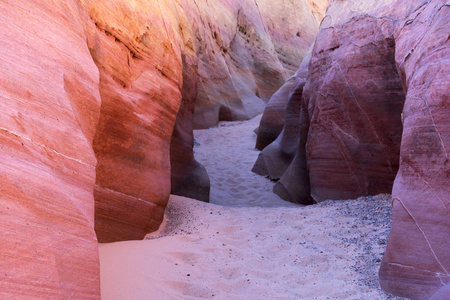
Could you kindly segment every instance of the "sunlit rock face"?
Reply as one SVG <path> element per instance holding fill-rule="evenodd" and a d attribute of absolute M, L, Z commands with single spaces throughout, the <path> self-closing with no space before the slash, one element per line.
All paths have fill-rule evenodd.
<path fill-rule="evenodd" d="M 171 191 L 207 201 L 210 182 L 204 168 L 195 161 L 192 151 L 193 115 L 197 126 L 204 127 L 215 125 L 219 119 L 229 120 L 246 119 L 262 111 L 266 101 L 294 71 L 316 34 L 326 3 L 317 4 L 306 1 L 280 1 L 277 6 L 270 1 L 189 1 L 85 0 L 53 1 L 49 4 L 26 0 L 1 2 L 0 34 L 1 38 L 0 102 L 2 119 L 0 127 L 1 186 L 2 212 L 0 219 L 4 232 L 0 253 L 2 272 L 0 283 L 0 295 L 6 299 L 21 299 L 30 297 L 100 299 L 97 241 L 106 242 L 140 238 L 159 227 Z"/>
<path fill-rule="evenodd" d="M 448 4 L 443 0 L 417 2 L 401 1 L 378 2 L 374 4 L 350 1 L 331 1 L 322 28 L 315 42 L 304 87 L 295 86 L 290 91 L 286 113 L 298 115 L 297 136 L 291 139 L 299 146 L 295 154 L 289 146 L 280 146 L 280 141 L 287 130 L 292 133 L 293 127 L 288 120 L 280 136 L 263 150 L 255 166 L 255 171 L 280 179 L 273 190 L 286 200 L 307 204 L 328 199 L 343 199 L 383 192 L 393 192 L 393 222 L 391 234 L 380 272 L 380 281 L 382 288 L 394 294 L 414 299 L 438 298 L 448 291 L 450 256 L 447 251 L 450 245 L 449 186 L 450 163 L 448 157 L 450 138 L 448 87 L 450 54 L 447 21 L 450 17 Z M 354 5 L 355 9 L 350 14 L 348 8 Z"/>
<path fill-rule="evenodd" d="M 90 20 L 76 1 L 43 1 L 8 0 L 0 2 L 0 34 L 2 41 L 0 45 L 0 197 L 0 220 L 2 235 L 0 250 L 0 299 L 100 299 L 98 250 L 94 227 L 94 192 L 96 159 L 92 147 L 96 126 L 100 112 L 99 73 L 86 44 L 88 37 L 85 26 Z"/>
<path fill-rule="evenodd" d="M 317 34 L 319 23 L 323 15 L 327 1 L 290 1 L 286 0 L 280 1 L 257 0 L 233 1 L 214 0 L 212 1 L 195 1 L 197 7 L 192 16 L 195 35 L 198 42 L 197 54 L 199 59 L 198 72 L 198 93 L 194 116 L 194 128 L 205 128 L 216 125 L 219 120 L 246 120 L 264 111 L 265 104 L 276 90 L 282 86 L 285 80 L 294 73 Z"/>

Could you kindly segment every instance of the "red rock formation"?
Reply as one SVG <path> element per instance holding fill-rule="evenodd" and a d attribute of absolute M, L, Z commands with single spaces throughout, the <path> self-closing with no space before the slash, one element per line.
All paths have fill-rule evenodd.
<path fill-rule="evenodd" d="M 277 130 L 279 125 L 275 121 L 275 116 L 274 111 L 280 113 L 282 102 L 285 102 L 283 111 L 285 112 L 284 127 L 282 131 L 274 141 L 264 148 L 260 154 L 252 170 L 254 172 L 263 176 L 268 176 L 273 179 L 280 179 L 291 163 L 298 149 L 299 137 L 299 128 L 301 109 L 301 98 L 306 78 L 304 76 L 303 70 L 299 70 L 294 78 L 290 79 L 271 100 L 277 100 L 278 103 L 269 103 L 261 120 L 258 132 L 257 145 L 261 145 L 269 140 L 270 129 L 272 126 Z M 288 86 L 291 88 L 287 93 L 286 89 Z"/>
<path fill-rule="evenodd" d="M 230 120 L 247 119 L 262 111 L 264 103 L 293 69 L 309 46 L 318 28 L 318 23 L 322 17 L 327 1 L 319 1 L 316 5 L 303 1 L 292 3 L 273 3 L 269 1 L 240 1 L 236 3 L 217 1 L 208 2 L 193 2 L 187 1 L 183 3 L 188 19 L 192 20 L 191 27 L 183 27 L 181 36 L 185 38 L 185 43 L 196 50 L 198 61 L 197 76 L 190 74 L 186 77 L 191 81 L 186 90 L 189 94 L 189 103 L 195 103 L 194 127 L 201 128 L 215 125 L 219 119 Z M 208 201 L 209 182 L 204 168 L 193 159 L 192 147 L 193 141 L 190 122 L 192 122 L 191 104 L 182 104 L 178 117 L 171 148 L 172 176 L 172 193 Z M 278 24 L 283 19 L 294 20 L 283 26 Z M 210 7 L 223 7 L 220 13 Z M 283 118 L 277 118 L 282 121 L 279 131 L 284 123 Z"/>
<path fill-rule="evenodd" d="M 262 112 L 266 103 L 275 91 L 281 86 L 286 78 L 292 74 L 311 44 L 318 30 L 318 22 L 328 0 L 318 1 L 318 8 L 305 0 L 294 2 L 285 0 L 281 1 L 234 1 L 213 0 L 206 2 L 196 1 L 198 12 L 191 17 L 198 26 L 194 31 L 199 42 L 198 54 L 199 62 L 199 90 L 194 117 L 194 128 L 205 128 L 216 125 L 219 120 L 239 120 L 248 119 Z M 220 9 L 211 9 L 211 7 L 220 7 Z"/>
<path fill-rule="evenodd" d="M 450 238 L 449 197 L 450 191 L 448 186 L 450 170 L 448 155 L 450 142 L 448 95 L 449 63 L 450 57 L 448 32 L 449 6 L 442 0 L 419 2 L 400 1 L 384 6 L 365 2 L 350 14 L 333 16 L 333 11 L 340 12 L 339 7 L 356 4 L 342 1 L 332 1 L 315 44 L 302 97 L 296 100 L 302 103 L 291 108 L 300 107 L 299 135 L 292 140 L 298 141 L 299 149 L 292 160 L 292 151 L 286 151 L 292 162 L 274 188 L 281 197 L 294 202 L 309 203 L 309 189 L 314 200 L 354 198 L 363 195 L 389 191 L 396 176 L 393 188 L 393 226 L 380 273 L 380 285 L 389 292 L 414 299 L 440 298 L 448 291 L 450 260 L 448 250 Z M 278 139 L 263 151 L 255 167 L 277 177 L 286 168 L 280 154 L 284 149 L 279 143 Z M 399 159 L 400 167 L 396 175 Z"/>
<path fill-rule="evenodd" d="M 102 100 L 101 113 L 93 146 L 98 161 L 95 193 L 96 209 L 96 232 L 100 242 L 108 242 L 129 239 L 142 239 L 145 234 L 158 228 L 163 216 L 170 192 L 170 173 L 169 148 L 175 120 L 181 100 L 180 88 L 182 81 L 179 38 L 173 27 L 177 26 L 172 10 L 155 2 L 133 4 L 117 0 L 92 3 L 86 7 L 96 28 L 95 37 L 89 42 L 92 56 L 100 71 L 100 92 Z"/>
<path fill-rule="evenodd" d="M 100 109 L 98 72 L 86 45 L 87 36 L 83 24 L 89 21 L 76 1 L 46 1 L 6 0 L 0 2 L 0 35 L 2 39 L 0 46 L 0 171 L 0 212 L 2 239 L 0 249 L 0 299 L 100 299 L 98 248 L 94 230 L 94 191 L 96 162 L 92 144 Z"/>
<path fill-rule="evenodd" d="M 440 295 L 446 295 L 443 291 L 447 290 L 446 296 L 438 299 L 449 299 L 450 265 L 450 163 L 449 159 L 450 147 L 450 123 L 448 118 L 450 114 L 449 84 L 450 76 L 450 48 L 448 26 L 450 15 L 450 7 L 447 1 L 436 0 L 425 3 L 399 22 L 396 34 L 396 64 L 407 95 L 403 112 L 403 131 L 400 156 L 400 168 L 395 181 L 392 193 L 393 201 L 393 223 L 387 247 L 380 272 L 380 281 L 382 288 L 392 293 L 414 299 L 427 299 L 441 288 Z M 447 282 L 447 288 L 442 287 Z"/>
<path fill-rule="evenodd" d="M 197 78 L 195 75 L 197 72 L 197 67 L 196 60 L 183 55 L 183 76 L 182 99 L 181 106 L 178 113 L 171 143 L 170 153 L 171 159 L 171 193 L 207 202 L 209 201 L 210 180 L 205 168 L 195 160 L 193 150 L 192 152 L 194 142 L 193 133 L 193 124 L 192 119 L 196 101 L 197 91 Z"/>
<path fill-rule="evenodd" d="M 286 117 L 286 108 L 290 93 L 295 80 L 295 76 L 291 76 L 285 83 L 270 99 L 266 106 L 258 128 L 256 145 L 255 148 L 259 150 L 262 150 L 276 139 L 283 129 L 285 125 Z"/>
<path fill-rule="evenodd" d="M 404 94 L 399 76 L 396 72 L 394 58 L 395 43 L 389 30 L 393 26 L 392 21 L 365 14 L 322 30 L 316 41 L 309 69 L 310 74 L 304 90 L 304 98 L 308 105 L 310 123 L 306 148 L 312 197 L 317 201 L 329 199 L 342 199 L 355 198 L 359 196 L 390 192 L 398 167 L 400 141 L 402 129 L 400 116 L 404 101 Z"/>
<path fill-rule="evenodd" d="M 286 106 L 293 90 L 292 89 L 292 82 L 293 78 L 290 78 L 272 97 L 267 104 L 262 117 L 257 139 L 256 148 L 262 150 L 276 139 L 283 129 L 285 118 L 283 117 L 286 113 Z M 346 1 L 334 2 L 329 6 L 325 18 L 323 15 L 323 10 L 319 8 L 319 12 L 316 17 L 319 24 L 322 20 L 322 27 L 329 27 L 356 14 L 371 11 L 393 1 L 391 0 L 385 0 L 383 1 L 369 2 L 365 1 L 355 2 Z M 317 1 L 310 3 L 311 7 L 320 6 L 324 7 L 329 1 Z M 305 81 L 307 74 L 307 66 L 309 62 L 309 58 L 302 63 L 305 69 Z M 300 49 L 305 57 L 307 46 L 304 45 Z M 287 43 L 283 42 L 283 47 Z M 311 54 L 311 48 L 308 53 Z"/>
<path fill-rule="evenodd" d="M 125 1 L 121 0 L 85 1 L 53 1 L 49 4 L 26 0 L 1 2 L 1 75 L 0 88 L 2 123 L 0 130 L 1 183 L 2 213 L 0 221 L 4 228 L 5 236 L 0 252 L 2 275 L 0 295 L 5 298 L 99 298 L 98 255 L 94 226 L 101 242 L 141 238 L 148 232 L 159 227 L 170 191 L 170 156 L 172 154 L 173 188 L 175 192 L 198 183 L 198 178 L 202 178 L 201 188 L 207 187 L 207 177 L 192 156 L 192 116 L 196 99 L 212 99 L 214 116 L 209 115 L 207 105 L 197 111 L 214 125 L 220 112 L 222 118 L 247 118 L 262 110 L 264 103 L 280 85 L 302 54 L 298 49 L 309 43 L 317 27 L 315 23 L 321 10 L 303 2 L 299 5 L 307 11 L 305 19 L 294 18 L 302 12 L 274 7 L 270 2 L 242 1 Z M 276 24 L 279 19 L 291 17 L 290 27 L 282 28 Z M 269 13 L 273 10 L 276 14 L 272 20 Z M 291 31 L 303 28 L 298 35 Z M 273 46 L 275 41 L 286 48 Z"/>
<path fill-rule="evenodd" d="M 263 2 L 258 5 L 264 9 L 263 19 L 268 28 L 269 33 L 274 43 L 278 56 L 284 67 L 292 72 L 296 70 L 300 62 L 307 54 L 311 52 L 310 46 L 316 34 L 318 26 L 323 19 L 326 6 L 329 1 L 320 1 L 298 2 L 299 7 L 293 8 L 290 12 L 286 12 L 282 4 L 278 2 Z M 278 91 L 273 94 L 266 106 L 258 129 L 256 147 L 258 150 L 262 150 L 276 139 L 281 132 L 285 124 L 286 106 L 293 88 L 292 86 L 295 80 L 295 76 L 291 76 Z M 281 15 L 284 19 L 295 20 L 301 24 L 295 24 L 291 22 L 273 21 L 274 17 L 280 17 Z M 314 22 L 303 15 L 311 10 L 314 17 Z M 299 32 L 298 28 L 303 28 Z"/>

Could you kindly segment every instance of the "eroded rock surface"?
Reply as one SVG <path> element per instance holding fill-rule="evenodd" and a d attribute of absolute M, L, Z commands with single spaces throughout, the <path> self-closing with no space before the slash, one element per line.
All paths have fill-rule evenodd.
<path fill-rule="evenodd" d="M 263 112 L 265 104 L 289 76 L 293 74 L 309 48 L 318 30 L 318 25 L 323 15 L 327 1 L 315 1 L 316 3 L 304 0 L 294 2 L 286 0 L 274 2 L 266 0 L 230 1 L 214 0 L 208 2 L 194 1 L 198 8 L 191 17 L 195 24 L 194 32 L 198 43 L 197 51 L 199 60 L 198 72 L 199 78 L 198 94 L 194 117 L 194 128 L 206 128 L 216 125 L 219 120 L 245 120 Z"/>
<path fill-rule="evenodd" d="M 94 190 L 96 160 L 92 144 L 100 111 L 99 74 L 86 45 L 87 36 L 84 24 L 90 20 L 76 1 L 43 1 L 8 0 L 0 2 L 0 35 L 2 39 L 0 46 L 0 200 L 0 220 L 2 235 L 0 250 L 0 299 L 100 299 L 98 250 L 94 227 Z"/>
<path fill-rule="evenodd" d="M 129 2 L 117 0 L 99 2 L 88 2 L 86 8 L 95 26 L 92 40 L 88 41 L 92 56 L 100 71 L 100 84 L 99 88 L 102 100 L 101 113 L 93 145 L 97 158 L 95 198 L 96 214 L 96 231 L 100 242 L 109 242 L 130 239 L 142 239 L 145 234 L 158 228 L 163 216 L 170 192 L 170 144 L 176 116 L 181 102 L 182 66 L 178 23 L 177 8 L 182 12 L 181 8 L 165 2 Z"/>
<path fill-rule="evenodd" d="M 448 251 L 450 236 L 449 199 L 450 191 L 448 187 L 450 168 L 448 153 L 450 139 L 448 85 L 450 74 L 448 67 L 450 58 L 447 20 L 450 16 L 447 1 L 436 0 L 418 2 L 390 1 L 374 4 L 350 1 L 335 1 L 331 2 L 314 47 L 308 71 L 308 76 L 297 105 L 292 106 L 294 88 L 291 90 L 287 112 L 299 109 L 298 137 L 291 139 L 299 144 L 294 159 L 289 147 L 280 147 L 279 138 L 264 149 L 254 167 L 259 171 L 280 180 L 273 189 L 285 200 L 308 204 L 313 199 L 318 202 L 327 199 L 341 199 L 392 191 L 393 199 L 393 227 L 380 272 L 381 286 L 389 292 L 414 299 L 429 299 L 435 292 L 438 297 L 448 290 L 450 258 Z M 357 8 L 346 14 L 338 14 L 353 4 Z M 289 127 L 286 121 L 285 131 Z M 289 154 L 283 157 L 283 151 Z"/>
<path fill-rule="evenodd" d="M 400 167 L 392 190 L 393 204 L 393 224 L 387 248 L 380 271 L 380 281 L 382 288 L 392 293 L 415 299 L 427 299 L 441 288 L 441 295 L 449 290 L 450 274 L 450 163 L 449 159 L 450 147 L 450 102 L 449 93 L 450 71 L 450 48 L 448 26 L 450 15 L 449 2 L 436 0 L 425 3 L 400 22 L 396 36 L 396 50 L 395 61 L 404 87 L 407 92 L 403 115 L 403 131 L 400 156 Z M 442 299 L 449 299 L 449 293 Z M 447 283 L 447 288 L 441 287 Z"/>
<path fill-rule="evenodd" d="M 197 60 L 183 55 L 183 76 L 182 99 L 181 105 L 177 117 L 171 143 L 171 194 L 179 195 L 207 202 L 209 202 L 210 186 L 210 182 L 209 177 L 204 166 L 197 162 L 194 157 L 193 149 L 194 143 L 192 119 L 196 101 L 197 91 L 197 78 L 195 75 L 197 71 Z"/>
<path fill-rule="evenodd" d="M 97 239 L 102 242 L 141 238 L 148 232 L 158 228 L 171 191 L 206 201 L 209 182 L 203 167 L 194 160 L 192 150 L 192 118 L 195 112 L 199 124 L 203 126 L 215 125 L 218 119 L 237 119 L 248 118 L 260 112 L 271 95 L 293 71 L 317 32 L 325 4 L 315 5 L 307 1 L 292 3 L 286 0 L 278 6 L 269 1 L 151 1 L 121 0 L 53 1 L 49 4 L 26 0 L 6 1 L 0 4 L 1 43 L 0 97 L 1 115 L 0 138 L 2 215 L 0 219 L 5 234 L 0 252 L 2 275 L 0 292 L 1 298 L 20 299 L 28 297 L 98 299 L 100 295 L 99 287 Z M 278 23 L 284 20 L 291 20 L 284 28 Z M 193 190 L 198 196 L 185 193 Z"/>
<path fill-rule="evenodd" d="M 398 169 L 399 153 L 402 128 L 400 117 L 405 97 L 400 79 L 395 68 L 395 43 L 390 31 L 393 26 L 392 20 L 370 15 L 362 15 L 328 28 L 323 28 L 316 41 L 309 67 L 310 74 L 304 89 L 303 96 L 308 108 L 310 123 L 306 145 L 306 149 L 312 197 L 317 201 L 329 199 L 349 199 L 364 195 L 372 195 L 391 191 L 394 178 Z"/>

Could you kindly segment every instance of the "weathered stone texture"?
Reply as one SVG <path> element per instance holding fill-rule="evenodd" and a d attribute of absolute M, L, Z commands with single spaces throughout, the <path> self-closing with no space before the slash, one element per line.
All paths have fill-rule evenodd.
<path fill-rule="evenodd" d="M 427 299 L 446 283 L 450 282 L 450 163 L 449 159 L 450 147 L 450 98 L 449 93 L 450 71 L 450 48 L 448 26 L 450 15 L 450 7 L 447 1 L 434 0 L 421 6 L 401 22 L 396 33 L 396 52 L 395 61 L 407 95 L 403 112 L 403 131 L 400 156 L 400 168 L 396 178 L 392 192 L 393 202 L 393 222 L 388 244 L 380 272 L 380 282 L 382 287 L 389 292 L 414 299 Z"/>
<path fill-rule="evenodd" d="M 182 68 L 177 21 L 174 13 L 175 9 L 162 2 L 127 2 L 116 0 L 89 3 L 86 8 L 95 26 L 94 37 L 88 41 L 92 56 L 100 71 L 100 92 L 102 100 L 101 113 L 93 146 L 98 161 L 95 193 L 96 207 L 96 231 L 100 242 L 143 238 L 145 234 L 158 228 L 163 216 L 170 192 L 170 143 L 176 116 L 181 102 Z"/>
<path fill-rule="evenodd" d="M 314 200 L 357 198 L 358 196 L 392 191 L 393 203 L 393 221 L 391 234 L 380 272 L 380 283 L 384 289 L 394 294 L 414 299 L 440 298 L 448 290 L 450 259 L 448 252 L 450 237 L 449 191 L 450 164 L 448 156 L 450 141 L 449 102 L 450 57 L 448 28 L 449 4 L 442 0 L 426 1 L 390 1 L 373 3 L 358 1 L 332 1 L 316 40 L 308 70 L 309 74 L 296 105 L 292 104 L 295 89 L 291 90 L 287 112 L 299 116 L 297 136 L 290 139 L 299 146 L 294 158 L 290 147 L 279 144 L 280 137 L 264 149 L 255 165 L 255 172 L 281 179 L 273 188 L 280 196 L 289 201 L 307 204 Z M 348 6 L 355 6 L 349 13 Z M 285 131 L 291 126 L 286 122 Z"/>
<path fill-rule="evenodd" d="M 312 41 L 324 5 L 316 7 L 308 2 L 291 3 L 283 1 L 292 10 L 273 6 L 270 1 L 200 1 L 76 0 L 43 2 L 22 0 L 12 1 L 7 0 L 0 3 L 0 51 L 0 116 L 1 199 L 2 203 L 0 222 L 5 234 L 0 251 L 1 265 L 0 296 L 6 299 L 45 298 L 65 298 L 96 299 L 100 298 L 97 241 L 94 229 L 100 242 L 142 238 L 146 233 L 158 228 L 171 190 L 206 201 L 209 182 L 203 167 L 196 162 L 193 156 L 192 118 L 195 112 L 202 127 L 213 125 L 220 119 L 245 119 L 261 112 L 265 102 L 282 83 L 303 55 L 302 49 Z M 292 22 L 285 28 L 278 26 L 279 21 L 292 17 Z"/>
<path fill-rule="evenodd" d="M 76 1 L 41 1 L 8 0 L 0 2 L 0 54 L 0 171 L 0 222 L 2 230 L 2 238 L 0 248 L 0 299 L 100 299 L 98 251 L 94 227 L 94 191 L 96 158 L 92 149 L 92 143 L 100 111 L 99 74 L 86 45 L 87 37 L 84 26 L 88 19 Z"/>
<path fill-rule="evenodd" d="M 227 2 L 220 0 L 207 1 L 196 1 L 198 12 L 191 17 L 197 25 L 194 31 L 198 41 L 199 77 L 199 88 L 194 115 L 194 128 L 205 128 L 216 125 L 219 120 L 245 120 L 263 112 L 265 104 L 288 77 L 292 75 L 310 46 L 318 30 L 318 25 L 328 1 L 319 1 L 314 5 L 305 0 L 294 2 L 285 0 L 276 2 L 264 0 Z"/>
<path fill-rule="evenodd" d="M 178 113 L 172 138 L 170 151 L 171 159 L 171 193 L 177 195 L 181 195 L 206 202 L 209 202 L 210 181 L 207 173 L 205 167 L 196 161 L 194 157 L 193 148 L 194 144 L 192 119 L 196 101 L 197 91 L 197 78 L 195 75 L 197 71 L 197 60 L 183 55 L 183 76 L 182 99 L 181 106 Z"/>

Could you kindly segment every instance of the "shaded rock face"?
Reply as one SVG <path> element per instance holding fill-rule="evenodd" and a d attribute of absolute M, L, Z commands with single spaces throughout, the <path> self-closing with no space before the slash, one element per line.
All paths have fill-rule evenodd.
<path fill-rule="evenodd" d="M 285 125 L 286 115 L 286 108 L 290 93 L 295 80 L 295 76 L 289 78 L 281 88 L 272 96 L 267 104 L 262 117 L 258 128 L 256 145 L 255 148 L 261 151 L 276 139 L 283 129 Z"/>
<path fill-rule="evenodd" d="M 446 297 L 435 299 L 449 299 L 450 265 L 449 249 L 450 245 L 450 163 L 449 159 L 450 147 L 450 122 L 448 118 L 450 114 L 449 82 L 450 78 L 450 48 L 448 26 L 450 15 L 450 7 L 446 1 L 431 1 L 417 9 L 411 14 L 400 22 L 396 34 L 396 64 L 407 94 L 403 114 L 403 131 L 400 156 L 400 167 L 392 189 L 393 205 L 393 223 L 387 247 L 380 271 L 380 283 L 383 289 L 399 295 L 417 299 L 426 299 L 435 293 L 444 295 L 447 290 Z M 441 287 L 447 283 L 447 288 Z"/>
<path fill-rule="evenodd" d="M 241 120 L 250 118 L 261 112 L 268 99 L 281 85 L 285 78 L 293 72 L 311 43 L 318 29 L 318 24 L 323 15 L 327 1 L 318 1 L 314 3 L 303 1 L 274 3 L 270 1 L 249 1 L 227 2 L 215 0 L 211 2 L 195 1 L 183 1 L 184 12 L 191 22 L 179 29 L 185 48 L 195 52 L 194 56 L 189 55 L 196 64 L 195 68 L 190 69 L 183 78 L 183 100 L 177 119 L 171 147 L 172 193 L 205 201 L 209 199 L 209 181 L 205 170 L 193 157 L 192 147 L 193 143 L 192 128 L 205 128 L 216 125 L 219 120 Z M 210 7 L 221 7 L 220 11 Z M 282 130 L 283 122 L 277 130 Z M 280 22 L 287 25 L 280 26 Z M 287 23 L 283 20 L 292 20 Z"/>
<path fill-rule="evenodd" d="M 306 81 L 308 66 L 311 55 L 309 54 L 305 58 L 296 74 L 280 89 L 280 93 L 276 93 L 269 102 L 261 119 L 260 126 L 258 134 L 256 147 L 262 146 L 273 138 L 275 140 L 263 148 L 252 170 L 252 171 L 258 174 L 272 178 L 277 180 L 281 178 L 291 164 L 299 149 L 300 136 L 300 132 L 307 131 L 309 126 L 309 119 L 306 115 L 307 109 L 302 101 L 303 89 Z M 272 126 L 278 130 L 280 125 L 274 121 L 276 117 L 274 112 L 280 116 L 282 110 L 286 116 L 283 120 L 284 126 L 278 136 L 270 135 Z M 282 197 L 292 198 L 287 193 Z M 286 88 L 290 86 L 288 94 Z M 283 103 L 285 107 L 281 110 Z M 284 95 L 284 100 L 280 98 Z M 290 202 L 295 202 L 293 198 Z M 303 186 L 309 186 L 308 183 Z M 307 192 L 308 198 L 310 193 Z"/>
<path fill-rule="evenodd" d="M 450 142 L 448 94 L 448 81 L 450 74 L 447 66 L 450 59 L 448 31 L 449 7 L 444 0 L 416 2 L 399 1 L 383 7 L 367 5 L 372 11 L 347 17 L 325 17 L 313 50 L 306 81 L 300 97 L 294 98 L 292 89 L 288 100 L 287 115 L 290 111 L 299 116 L 297 136 L 291 140 L 299 145 L 296 153 L 281 146 L 279 140 L 290 127 L 287 122 L 281 136 L 263 150 L 255 166 L 258 172 L 280 179 L 273 190 L 286 200 L 307 204 L 314 200 L 354 198 L 358 196 L 392 191 L 393 203 L 393 218 L 392 229 L 380 272 L 380 283 L 383 289 L 397 295 L 415 299 L 439 298 L 448 290 L 450 259 L 448 252 L 450 238 L 449 195 L 448 180 L 450 172 L 448 152 Z M 340 11 L 339 5 L 351 5 L 344 1 L 332 1 L 328 11 Z M 298 105 L 290 104 L 297 98 Z M 365 8 L 359 5 L 357 11 Z"/>
<path fill-rule="evenodd" d="M 302 203 L 311 203 L 311 196 L 316 202 L 328 199 L 345 199 L 384 192 L 390 192 L 395 175 L 398 169 L 399 151 L 402 128 L 400 116 L 405 98 L 400 78 L 395 68 L 394 53 L 395 42 L 390 31 L 393 25 L 391 20 L 367 15 L 349 20 L 321 30 L 314 46 L 311 60 L 305 62 L 298 78 L 299 84 L 291 93 L 287 113 L 297 119 L 290 126 L 286 126 L 282 134 L 273 143 L 263 150 L 255 167 L 262 164 L 271 178 L 282 178 L 276 185 L 277 193 L 287 200 Z M 309 63 L 309 74 L 304 70 Z"/>
<path fill-rule="evenodd" d="M 210 180 L 205 168 L 195 160 L 193 151 L 192 150 L 194 141 L 192 119 L 196 101 L 197 91 L 197 77 L 193 75 L 197 72 L 196 59 L 189 61 L 187 57 L 183 55 L 183 76 L 182 99 L 181 106 L 178 113 L 172 138 L 170 151 L 171 159 L 171 194 L 180 195 L 209 203 Z"/>
<path fill-rule="evenodd" d="M 14 1 L 0 1 L 0 35 L 2 39 L 0 46 L 0 166 L 0 186 L 2 239 L 0 249 L 0 299 L 27 299 L 31 298 L 52 299 L 100 299 L 98 250 L 94 227 L 94 189 L 96 160 L 92 144 L 100 111 L 99 74 L 86 45 L 87 35 L 83 24 L 90 20 L 76 1 Z"/>
<path fill-rule="evenodd" d="M 400 79 L 395 68 L 394 55 L 395 43 L 389 32 L 393 25 L 391 21 L 370 16 L 357 16 L 346 22 L 322 30 L 316 42 L 309 68 L 310 74 L 304 90 L 304 98 L 307 103 L 310 122 L 306 145 L 306 149 L 312 197 L 317 201 L 329 199 L 344 199 L 355 198 L 362 195 L 371 195 L 390 191 L 398 168 L 400 142 L 402 129 L 401 114 L 405 97 Z"/>

